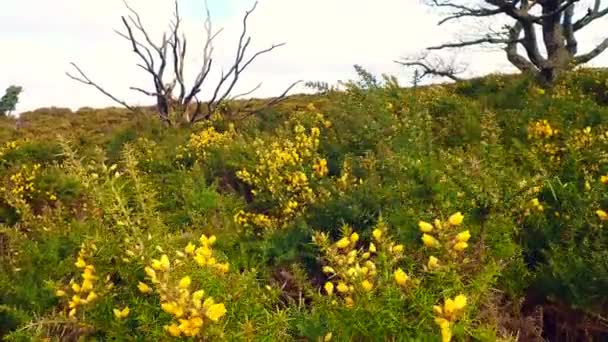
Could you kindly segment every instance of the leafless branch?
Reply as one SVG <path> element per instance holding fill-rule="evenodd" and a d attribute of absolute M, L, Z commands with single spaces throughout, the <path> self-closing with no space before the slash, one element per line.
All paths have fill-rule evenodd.
<path fill-rule="evenodd" d="M 236 119 L 242 119 L 249 116 L 254 115 L 283 101 L 287 98 L 287 95 L 291 89 L 295 87 L 299 83 L 303 82 L 302 80 L 298 80 L 290 85 L 290 86 L 286 88 L 284 92 L 278 96 L 267 101 L 263 104 L 259 106 L 254 107 L 249 105 L 254 101 L 249 100 L 243 109 L 239 110 L 240 117 Z"/>
<path fill-rule="evenodd" d="M 469 41 L 465 41 L 453 43 L 447 43 L 436 46 L 432 46 L 427 48 L 427 50 L 439 50 L 449 48 L 458 48 L 470 46 L 474 45 L 487 44 L 506 44 L 514 42 L 516 43 L 522 41 L 518 39 L 513 41 L 508 38 L 502 38 L 492 37 L 488 36 L 490 37 L 481 38 Z"/>
<path fill-rule="evenodd" d="M 420 71 L 417 78 L 422 79 L 428 76 L 433 76 L 446 77 L 454 81 L 461 81 L 462 79 L 456 75 L 466 72 L 466 68 L 462 66 L 456 66 L 454 60 L 447 64 L 444 59 L 437 56 L 425 54 L 419 57 L 412 57 L 399 61 L 393 61 L 404 66 L 418 68 Z"/>
<path fill-rule="evenodd" d="M 607 38 L 599 44 L 593 49 L 587 53 L 580 55 L 575 58 L 575 63 L 578 64 L 583 64 L 588 62 L 602 53 L 607 49 L 608 49 L 608 38 Z"/>
<path fill-rule="evenodd" d="M 247 20 L 257 6 L 257 1 L 244 15 L 242 32 L 238 42 L 238 46 L 233 64 L 223 73 L 212 91 L 212 98 L 204 104 L 207 111 L 203 112 L 203 102 L 197 97 L 208 78 L 213 65 L 213 42 L 222 30 L 214 32 L 212 28 L 210 11 L 205 0 L 206 19 L 203 26 L 206 34 L 202 58 L 202 66 L 198 72 L 191 87 L 186 87 L 185 76 L 185 65 L 188 48 L 188 40 L 182 32 L 182 18 L 177 0 L 175 0 L 172 20 L 168 31 L 164 33 L 159 44 L 154 42 L 137 11 L 130 6 L 127 0 L 123 0 L 129 15 L 120 17 L 125 31 L 114 31 L 121 37 L 129 41 L 132 51 L 137 55 L 139 62 L 135 64 L 151 76 L 155 90 L 147 90 L 137 87 L 130 87 L 130 89 L 156 99 L 156 106 L 160 119 L 169 124 L 174 124 L 173 120 L 189 123 L 209 118 L 215 110 L 228 100 L 249 95 L 260 86 L 234 97 L 230 95 L 244 70 L 258 57 L 284 45 L 284 43 L 274 44 L 268 48 L 257 51 L 247 58 L 247 50 L 252 40 L 247 34 Z M 83 83 L 91 85 L 129 109 L 134 109 L 118 99 L 90 80 L 77 66 L 73 64 L 81 76 L 77 77 L 67 74 L 72 78 Z M 286 93 L 268 102 L 274 104 L 283 99 Z M 172 73 L 170 82 L 165 83 L 165 72 Z M 287 91 L 294 87 L 296 81 Z M 175 113 L 178 117 L 174 118 Z"/>
<path fill-rule="evenodd" d="M 105 95 L 126 108 L 134 112 L 138 111 L 136 108 L 129 105 L 124 101 L 119 99 L 107 91 L 97 83 L 92 81 L 74 62 L 69 63 L 74 67 L 80 76 L 75 76 L 66 71 L 67 76 L 72 79 L 79 82 L 93 87 Z"/>
<path fill-rule="evenodd" d="M 432 7 L 448 10 L 439 25 L 452 20 L 468 18 L 484 18 L 488 20 L 501 16 L 509 18 L 514 22 L 507 27 L 507 32 L 499 34 L 489 29 L 483 37 L 461 41 L 452 41 L 428 48 L 428 50 L 437 50 L 475 46 L 486 44 L 503 45 L 508 59 L 516 67 L 523 72 L 532 72 L 551 83 L 557 74 L 570 68 L 574 65 L 586 63 L 608 49 L 608 41 L 603 41 L 590 51 L 582 55 L 578 55 L 578 41 L 575 33 L 598 19 L 608 15 L 608 7 L 602 8 L 602 0 L 595 0 L 593 5 L 584 16 L 576 16 L 581 0 L 477 0 L 477 2 L 470 0 L 428 0 Z M 419 61 L 408 61 L 408 65 L 421 67 L 423 71 L 437 71 L 426 63 L 424 68 Z M 518 52 L 521 47 L 526 51 L 523 55 Z M 542 32 L 542 41 L 537 35 Z"/>

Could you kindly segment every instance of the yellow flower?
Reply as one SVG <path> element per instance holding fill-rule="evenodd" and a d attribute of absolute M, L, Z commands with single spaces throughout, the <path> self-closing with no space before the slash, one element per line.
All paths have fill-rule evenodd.
<path fill-rule="evenodd" d="M 449 298 L 445 300 L 444 305 L 444 310 L 445 315 L 450 316 L 454 314 L 456 310 L 456 306 L 454 300 L 453 300 Z"/>
<path fill-rule="evenodd" d="M 56 296 L 58 297 L 62 297 L 66 295 L 66 292 L 62 290 L 57 290 L 55 293 Z"/>
<path fill-rule="evenodd" d="M 439 317 L 435 317 L 435 322 L 439 325 L 441 334 L 441 341 L 444 342 L 450 342 L 452 337 L 451 324 L 449 321 L 444 318 Z"/>
<path fill-rule="evenodd" d="M 324 288 L 328 295 L 330 296 L 332 295 L 334 290 L 334 286 L 332 282 L 326 282 L 324 286 Z"/>
<path fill-rule="evenodd" d="M 154 259 L 152 261 L 152 268 L 158 271 L 165 271 L 169 270 L 170 266 L 170 262 L 167 255 L 163 253 L 160 260 Z"/>
<path fill-rule="evenodd" d="M 419 221 L 418 225 L 421 232 L 426 233 L 428 233 L 432 231 L 434 226 L 429 223 L 423 221 Z"/>
<path fill-rule="evenodd" d="M 604 175 L 600 177 L 601 184 L 602 183 L 608 185 L 608 175 Z"/>
<path fill-rule="evenodd" d="M 352 233 L 350 237 L 350 241 L 353 243 L 356 243 L 359 239 L 359 235 L 355 232 L 353 233 Z"/>
<path fill-rule="evenodd" d="M 178 337 L 181 335 L 181 331 L 178 326 L 174 323 L 172 324 L 164 327 L 170 335 L 174 337 Z"/>
<path fill-rule="evenodd" d="M 82 284 L 81 289 L 82 292 L 87 292 L 92 290 L 93 288 L 93 284 L 89 279 L 85 279 Z"/>
<path fill-rule="evenodd" d="M 462 212 L 457 212 L 450 216 L 448 220 L 451 225 L 455 226 L 459 226 L 463 221 L 464 217 L 461 213 Z"/>
<path fill-rule="evenodd" d="M 457 251 L 462 251 L 468 247 L 468 244 L 465 242 L 459 242 L 454 245 L 453 249 Z"/>
<path fill-rule="evenodd" d="M 437 305 L 434 305 L 433 307 L 433 311 L 438 315 L 440 316 L 443 315 L 443 311 L 441 306 Z"/>
<path fill-rule="evenodd" d="M 469 231 L 470 230 L 466 230 L 456 235 L 456 241 L 459 242 L 466 242 L 470 239 L 471 235 Z"/>
<path fill-rule="evenodd" d="M 376 241 L 379 241 L 382 237 L 382 231 L 379 229 L 374 229 L 372 233 L 373 236 Z"/>
<path fill-rule="evenodd" d="M 438 247 L 439 245 L 439 244 L 438 240 L 431 235 L 424 233 L 422 237 L 422 240 L 425 246 L 430 247 Z"/>
<path fill-rule="evenodd" d="M 161 306 L 162 310 L 170 314 L 174 314 L 177 310 L 175 303 L 171 302 L 167 302 L 165 303 L 161 303 Z"/>
<path fill-rule="evenodd" d="M 434 222 L 434 224 L 435 228 L 441 230 L 443 228 L 442 225 L 441 221 L 439 219 L 435 219 Z"/>
<path fill-rule="evenodd" d="M 148 293 L 152 292 L 152 290 L 146 283 L 140 282 L 139 281 L 138 288 L 141 293 Z"/>
<path fill-rule="evenodd" d="M 461 310 L 465 307 L 467 303 L 467 299 L 465 295 L 461 294 L 454 298 L 454 305 L 456 310 Z"/>
<path fill-rule="evenodd" d="M 82 268 L 86 267 L 86 262 L 82 259 L 84 258 L 78 257 L 77 262 L 75 264 L 78 268 Z"/>
<path fill-rule="evenodd" d="M 337 284 L 337 290 L 341 293 L 345 293 L 349 291 L 349 289 L 347 285 L 345 283 L 341 282 Z"/>
<path fill-rule="evenodd" d="M 333 336 L 332 332 L 328 332 L 330 333 L 327 333 L 324 337 L 323 341 L 325 342 L 329 342 L 331 341 Z"/>
<path fill-rule="evenodd" d="M 79 284 L 75 283 L 71 285 L 72 290 L 76 293 L 79 293 L 81 290 L 81 288 Z"/>
<path fill-rule="evenodd" d="M 196 246 L 190 242 L 189 242 L 187 246 L 185 248 L 185 252 L 190 255 L 194 253 Z"/>
<path fill-rule="evenodd" d="M 90 292 L 87 297 L 86 300 L 87 303 L 90 303 L 98 298 L 98 295 L 94 292 Z"/>
<path fill-rule="evenodd" d="M 394 273 L 394 277 L 395 281 L 399 286 L 403 286 L 406 285 L 407 281 L 409 280 L 409 276 L 400 268 L 398 268 Z"/>
<path fill-rule="evenodd" d="M 396 254 L 403 252 L 404 248 L 405 247 L 401 244 L 397 245 L 393 247 L 392 248 L 392 252 Z"/>
<path fill-rule="evenodd" d="M 434 256 L 430 256 L 428 261 L 427 266 L 431 270 L 436 268 L 439 267 L 439 260 Z"/>
<path fill-rule="evenodd" d="M 181 289 L 185 289 L 189 288 L 189 287 L 191 283 L 191 278 L 188 276 L 186 276 L 182 278 L 179 283 L 179 288 Z"/>
<path fill-rule="evenodd" d="M 323 272 L 327 274 L 331 274 L 335 273 L 335 271 L 332 267 L 328 266 L 324 266 L 323 268 Z"/>
<path fill-rule="evenodd" d="M 150 267 L 145 267 L 144 270 L 147 275 L 154 281 L 156 280 L 156 275 L 155 270 Z"/>
<path fill-rule="evenodd" d="M 378 250 L 376 250 L 376 246 L 372 243 L 370 243 L 369 250 L 370 253 L 374 253 Z"/>
<path fill-rule="evenodd" d="M 113 309 L 113 312 L 116 318 L 120 319 L 125 318 L 129 315 L 130 311 L 131 310 L 127 307 L 125 307 L 125 308 L 121 310 L 116 308 Z"/>
<path fill-rule="evenodd" d="M 339 240 L 336 244 L 337 247 L 342 249 L 348 247 L 350 243 L 350 240 L 348 238 L 344 237 L 343 238 Z"/>
<path fill-rule="evenodd" d="M 608 214 L 603 210 L 600 209 L 596 211 L 596 213 L 600 220 L 608 220 Z"/>
<path fill-rule="evenodd" d="M 361 284 L 362 288 L 366 291 L 371 291 L 373 287 L 373 284 L 367 280 L 363 280 Z"/>
<path fill-rule="evenodd" d="M 345 299 L 344 297 L 345 305 L 350 308 L 351 307 L 354 305 L 354 302 L 352 298 L 350 297 L 346 297 Z"/>
<path fill-rule="evenodd" d="M 210 320 L 214 321 L 218 321 L 221 317 L 225 315 L 226 311 L 224 304 L 222 303 L 215 304 L 212 298 L 207 298 L 203 304 L 203 308 L 205 311 L 205 316 L 207 316 Z"/>

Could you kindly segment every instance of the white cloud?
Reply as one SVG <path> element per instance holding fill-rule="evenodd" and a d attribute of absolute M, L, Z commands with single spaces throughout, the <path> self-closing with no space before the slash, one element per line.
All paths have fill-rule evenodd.
<path fill-rule="evenodd" d="M 252 37 L 250 53 L 280 41 L 288 44 L 258 59 L 243 76 L 235 91 L 242 92 L 262 81 L 264 86 L 255 95 L 270 96 L 280 93 L 288 84 L 298 79 L 332 82 L 354 77 L 353 64 L 359 64 L 376 74 L 385 73 L 399 75 L 407 83 L 410 75 L 392 60 L 444 41 L 468 27 L 455 25 L 437 28 L 437 15 L 417 0 L 262 0 L 250 19 L 249 32 Z M 95 80 L 120 97 L 135 103 L 150 103 L 148 99 L 127 89 L 132 85 L 146 87 L 150 77 L 134 65 L 137 61 L 127 42 L 113 33 L 113 29 L 121 28 L 120 15 L 126 13 L 121 0 L 93 1 L 71 0 L 22 0 L 5 2 L 0 13 L 0 38 L 2 42 L 2 60 L 0 70 L 4 83 L 0 84 L 0 89 L 14 83 L 26 88 L 17 111 L 24 111 L 44 106 L 80 107 L 114 105 L 112 101 L 92 88 L 77 83 L 64 76 L 70 61 L 75 61 Z M 221 66 L 228 67 L 233 59 L 244 13 L 253 3 L 249 0 L 230 0 L 230 5 L 222 8 L 220 2 L 212 2 L 210 7 L 231 11 L 233 16 L 214 23 L 215 28 L 225 27 L 216 44 L 216 69 L 210 80 L 211 85 L 218 77 Z M 138 10 L 153 36 L 158 39 L 168 23 L 172 8 L 170 0 L 130 0 L 131 5 Z M 191 49 L 190 62 L 198 63 L 202 41 L 202 0 L 184 0 L 189 2 L 184 8 Z M 478 74 L 509 67 L 502 52 L 462 52 L 462 58 L 470 61 L 472 70 Z M 605 20 L 589 27 L 579 49 L 585 51 L 605 37 L 605 31 L 600 29 Z M 593 64 L 607 64 L 608 56 L 604 55 Z M 196 70 L 193 66 L 187 74 L 194 75 Z"/>

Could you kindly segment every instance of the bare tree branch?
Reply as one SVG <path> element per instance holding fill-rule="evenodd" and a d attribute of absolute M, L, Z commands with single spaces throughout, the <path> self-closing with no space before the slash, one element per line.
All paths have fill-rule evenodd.
<path fill-rule="evenodd" d="M 136 108 L 129 105 L 124 101 L 119 99 L 108 92 L 102 87 L 98 84 L 92 81 L 74 62 L 69 63 L 76 69 L 80 76 L 75 76 L 66 71 L 66 75 L 72 79 L 79 82 L 93 87 L 105 95 L 126 108 L 134 112 L 138 111 Z"/>
<path fill-rule="evenodd" d="M 168 124 L 190 123 L 208 118 L 226 101 L 252 94 L 260 85 L 249 91 L 231 98 L 231 94 L 243 71 L 258 57 L 286 44 L 274 44 L 268 48 L 257 51 L 247 58 L 247 49 L 251 42 L 251 37 L 247 36 L 247 20 L 257 6 L 257 1 L 243 16 L 243 26 L 234 61 L 226 73 L 222 72 L 220 79 L 213 89 L 211 100 L 203 102 L 197 97 L 208 78 L 213 65 L 213 42 L 222 30 L 214 32 L 212 28 L 210 11 L 206 0 L 205 5 L 206 18 L 204 24 L 206 36 L 202 56 L 202 65 L 189 89 L 186 85 L 185 72 L 186 54 L 188 50 L 188 41 L 182 30 L 182 18 L 177 0 L 174 3 L 173 17 L 169 25 L 169 30 L 163 34 L 160 44 L 154 42 L 137 11 L 130 6 L 127 0 L 122 0 L 129 14 L 121 17 L 125 32 L 114 31 L 121 37 L 129 41 L 132 50 L 138 58 L 136 65 L 151 76 L 155 90 L 147 90 L 137 87 L 129 87 L 134 91 L 155 98 L 159 117 Z M 83 83 L 94 86 L 100 91 L 129 109 L 135 110 L 124 102 L 115 97 L 93 82 L 74 64 L 81 77 L 76 77 L 68 73 L 71 78 Z M 269 101 L 267 105 L 275 104 L 282 100 L 298 81 L 287 88 L 286 92 L 274 99 Z M 165 83 L 165 77 L 171 77 L 171 82 Z M 251 108 L 247 108 L 246 112 L 257 112 Z M 207 110 L 203 113 L 203 103 Z M 166 72 L 173 75 L 165 75 Z"/>
<path fill-rule="evenodd" d="M 585 54 L 577 56 L 575 59 L 575 63 L 578 64 L 583 64 L 588 62 L 602 53 L 608 48 L 608 38 L 607 38 L 603 41 L 597 46 L 592 50 Z"/>
<path fill-rule="evenodd" d="M 253 100 L 249 100 L 243 109 L 239 110 L 240 115 L 240 119 L 256 114 L 281 102 L 285 100 L 289 91 L 298 84 L 302 82 L 302 80 L 298 80 L 290 85 L 290 86 L 286 88 L 284 92 L 278 96 L 269 100 L 263 104 L 259 106 L 255 107 L 249 107 Z"/>
<path fill-rule="evenodd" d="M 508 32 L 500 34 L 488 29 L 488 33 L 479 38 L 462 41 L 453 41 L 427 48 L 430 50 L 439 50 L 475 46 L 485 44 L 504 45 L 507 59 L 522 72 L 533 72 L 550 83 L 561 72 L 569 69 L 574 65 L 586 63 L 608 49 L 608 42 L 604 41 L 587 53 L 578 56 L 578 43 L 576 32 L 598 19 L 608 15 L 608 7 L 602 8 L 602 0 L 595 0 L 592 8 L 589 8 L 584 16 L 576 16 L 581 0 L 476 0 L 428 0 L 430 6 L 449 11 L 438 25 L 452 20 L 468 18 L 484 18 L 488 20 L 501 16 L 509 18 L 514 22 L 507 27 Z M 421 67 L 423 71 L 438 71 L 424 63 L 426 69 L 416 61 L 408 61 L 408 65 Z M 542 32 L 542 42 L 537 36 L 538 31 Z M 519 53 L 520 48 L 525 49 L 525 56 Z"/>
<path fill-rule="evenodd" d="M 427 48 L 427 50 L 439 50 L 449 48 L 458 48 L 488 43 L 489 44 L 507 44 L 513 42 L 517 43 L 522 41 L 518 39 L 513 41 L 508 38 L 485 37 L 485 38 L 476 39 L 476 40 L 458 42 L 454 43 L 447 43 L 436 46 L 432 46 Z"/>
<path fill-rule="evenodd" d="M 466 69 L 465 67 L 457 67 L 453 60 L 451 63 L 447 63 L 441 58 L 437 56 L 430 56 L 426 54 L 420 57 L 411 57 L 411 58 L 399 61 L 393 61 L 407 67 L 415 67 L 422 71 L 417 75 L 420 80 L 428 76 L 433 76 L 446 77 L 454 81 L 460 81 L 463 79 L 456 75 L 463 73 Z"/>

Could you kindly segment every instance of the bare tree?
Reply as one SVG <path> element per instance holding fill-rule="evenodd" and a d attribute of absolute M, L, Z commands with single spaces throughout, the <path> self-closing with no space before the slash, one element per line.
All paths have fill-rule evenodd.
<path fill-rule="evenodd" d="M 177 0 L 175 0 L 173 19 L 169 27 L 169 31 L 164 33 L 160 43 L 155 43 L 146 29 L 138 12 L 131 7 L 126 0 L 123 1 L 130 14 L 121 17 L 125 32 L 115 31 L 118 35 L 127 40 L 140 61 L 137 65 L 151 77 L 154 86 L 153 91 L 130 86 L 130 89 L 155 98 L 157 111 L 161 120 L 170 125 L 191 124 L 198 121 L 208 119 L 228 101 L 249 95 L 261 87 L 261 83 L 249 91 L 235 96 L 231 95 L 243 71 L 258 57 L 286 44 L 274 44 L 267 48 L 257 51 L 246 58 L 246 53 L 252 39 L 247 34 L 247 22 L 250 15 L 257 7 L 257 0 L 250 10 L 246 11 L 242 21 L 243 26 L 234 61 L 227 71 L 222 70 L 219 81 L 213 85 L 211 98 L 203 103 L 198 97 L 207 80 L 213 65 L 213 42 L 222 30 L 213 33 L 210 13 L 206 2 L 206 19 L 204 23 L 205 37 L 202 60 L 202 65 L 190 87 L 186 85 L 184 73 L 188 42 L 181 26 L 182 21 Z M 131 111 L 138 111 L 138 109 L 113 95 L 88 77 L 76 63 L 70 63 L 78 74 L 65 73 L 71 78 L 94 88 Z M 259 105 L 253 106 L 254 101 L 247 101 L 234 115 L 243 114 L 247 115 L 254 114 L 285 99 L 287 94 L 300 80 L 291 84 L 282 94 Z M 170 82 L 164 82 L 168 73 L 170 78 Z"/>
<path fill-rule="evenodd" d="M 454 81 L 458 81 L 462 80 L 458 75 L 466 71 L 466 65 L 460 64 L 453 59 L 449 61 L 436 54 L 430 54 L 427 52 L 418 56 L 413 56 L 396 61 L 395 62 L 405 66 L 415 68 L 415 79 L 414 83 L 417 85 L 419 81 L 429 76 L 435 76 L 448 78 Z"/>
<path fill-rule="evenodd" d="M 474 39 L 452 42 L 427 48 L 430 50 L 439 50 L 484 45 L 498 45 L 503 48 L 510 63 L 523 72 L 532 73 L 548 84 L 554 81 L 559 74 L 574 67 L 588 62 L 602 53 L 608 48 L 608 37 L 592 49 L 579 55 L 577 36 L 580 30 L 608 14 L 608 5 L 602 6 L 602 0 L 594 0 L 593 8 L 582 9 L 581 0 L 428 0 L 430 6 L 446 10 L 448 14 L 437 24 L 441 25 L 451 21 L 469 18 L 498 20 L 507 19 L 512 22 L 499 31 L 490 30 L 482 36 Z"/>

